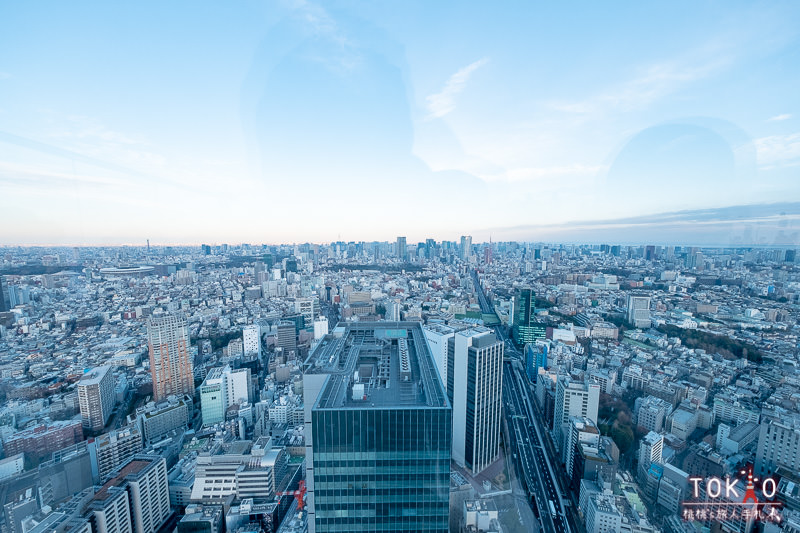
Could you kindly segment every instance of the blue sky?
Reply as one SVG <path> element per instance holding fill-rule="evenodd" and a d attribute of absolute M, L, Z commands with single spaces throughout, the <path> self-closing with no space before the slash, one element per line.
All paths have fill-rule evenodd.
<path fill-rule="evenodd" d="M 695 2 L 633 3 L 323 2 L 288 0 L 281 2 L 82 2 L 4 3 L 0 13 L 0 244 L 37 243 L 82 244 L 119 243 L 284 242 L 348 240 L 451 239 L 470 232 L 478 242 L 493 233 L 535 241 L 538 228 L 726 206 L 800 201 L 800 3 Z"/>

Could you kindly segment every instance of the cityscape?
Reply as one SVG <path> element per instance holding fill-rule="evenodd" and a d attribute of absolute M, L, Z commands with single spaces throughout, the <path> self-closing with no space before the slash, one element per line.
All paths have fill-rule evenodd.
<path fill-rule="evenodd" d="M 544 2 L 304 0 L 39 2 L 0 2 L 0 533 L 800 533 L 800 1 Z"/>
<path fill-rule="evenodd" d="M 800 267 L 796 248 L 705 248 L 678 246 L 570 245 L 460 240 L 412 242 L 401 236 L 393 242 L 335 242 L 330 244 L 83 247 L 5 247 L 1 260 L 0 343 L 2 387 L 0 484 L 4 532 L 86 531 L 324 532 L 329 531 L 601 532 L 796 531 L 800 528 L 800 407 L 797 332 Z M 737 508 L 747 488 L 756 503 Z"/>

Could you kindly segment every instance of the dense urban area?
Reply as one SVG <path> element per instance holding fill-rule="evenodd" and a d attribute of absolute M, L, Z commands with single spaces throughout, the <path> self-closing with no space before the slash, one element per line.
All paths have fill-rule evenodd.
<path fill-rule="evenodd" d="M 543 244 L 505 242 L 476 244 L 468 235 L 456 241 L 339 242 L 328 244 L 0 248 L 0 495 L 3 533 L 94 532 L 320 533 L 329 531 L 548 532 L 599 533 L 800 532 L 800 373 L 798 369 L 798 312 L 800 308 L 800 266 L 795 249 Z"/>

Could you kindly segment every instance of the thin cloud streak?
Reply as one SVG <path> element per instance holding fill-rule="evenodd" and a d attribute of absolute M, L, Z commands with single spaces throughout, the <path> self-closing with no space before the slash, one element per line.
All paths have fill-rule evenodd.
<path fill-rule="evenodd" d="M 488 63 L 488 58 L 483 58 L 461 69 L 451 76 L 447 81 L 441 92 L 430 95 L 426 98 L 429 114 L 428 118 L 440 118 L 455 110 L 455 97 L 463 91 L 472 74 L 478 69 Z"/>

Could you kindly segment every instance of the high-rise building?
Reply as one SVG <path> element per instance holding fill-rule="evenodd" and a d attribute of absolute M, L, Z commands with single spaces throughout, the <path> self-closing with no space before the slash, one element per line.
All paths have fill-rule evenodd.
<path fill-rule="evenodd" d="M 398 236 L 396 243 L 396 255 L 399 259 L 404 261 L 408 259 L 407 252 L 407 242 L 405 237 Z"/>
<path fill-rule="evenodd" d="M 314 333 L 314 340 L 319 340 L 328 334 L 329 329 L 329 325 L 327 317 L 323 316 L 319 316 L 313 323 Z"/>
<path fill-rule="evenodd" d="M 103 526 L 97 525 L 94 530 L 112 533 L 130 531 L 137 533 L 156 533 L 171 513 L 169 497 L 166 461 L 162 456 L 141 454 L 134 457 L 112 474 L 113 477 L 98 490 L 89 506 L 94 513 L 94 520 L 99 523 L 97 512 L 103 513 Z M 125 521 L 124 507 L 122 503 L 126 499 L 120 493 L 126 493 L 129 519 L 132 525 L 130 529 L 119 525 Z"/>
<path fill-rule="evenodd" d="M 447 393 L 453 408 L 453 441 L 452 457 L 455 462 L 476 474 L 482 471 L 496 459 L 499 449 L 502 388 L 502 369 L 504 345 L 489 328 L 477 327 L 459 332 L 448 340 Z"/>
<path fill-rule="evenodd" d="M 179 314 L 149 317 L 147 325 L 150 362 L 150 367 L 153 385 L 153 394 L 156 401 L 161 401 L 172 395 L 181 396 L 185 394 L 192 396 L 194 392 L 193 362 L 191 356 L 187 318 Z"/>
<path fill-rule="evenodd" d="M 294 322 L 286 321 L 281 321 L 277 327 L 276 346 L 278 348 L 282 348 L 284 354 L 291 359 L 295 357 L 297 350 L 297 329 Z"/>
<path fill-rule="evenodd" d="M 535 319 L 535 294 L 533 290 L 529 288 L 525 288 L 518 291 L 515 297 L 514 305 L 512 334 L 517 344 L 522 345 L 546 339 L 546 324 L 538 323 Z"/>
<path fill-rule="evenodd" d="M 89 449 L 94 477 L 98 480 L 103 480 L 120 466 L 128 461 L 135 455 L 141 452 L 143 448 L 143 439 L 139 426 L 133 425 L 113 430 L 106 434 L 102 435 L 89 444 Z"/>
<path fill-rule="evenodd" d="M 531 383 L 536 383 L 539 369 L 546 369 L 548 365 L 547 362 L 548 344 L 546 342 L 538 341 L 536 343 L 530 343 L 525 345 L 525 357 L 526 375 Z"/>
<path fill-rule="evenodd" d="M 250 368 L 245 368 L 234 370 L 229 366 L 214 368 L 208 373 L 206 378 L 199 388 L 201 403 L 202 422 L 203 426 L 208 426 L 225 421 L 226 409 L 235 404 L 241 404 L 250 401 L 249 389 L 250 385 Z"/>
<path fill-rule="evenodd" d="M 794 472 L 800 471 L 800 415 L 793 413 L 779 413 L 771 409 L 765 409 L 762 413 L 762 420 L 759 433 L 754 473 L 763 476 L 775 473 L 778 467 L 782 466 Z"/>
<path fill-rule="evenodd" d="M 420 324 L 412 322 L 351 322 L 344 329 L 323 339 L 305 362 L 303 382 L 307 454 L 306 470 L 309 532 L 350 531 L 423 531 L 444 533 L 448 531 L 451 442 L 451 407 L 440 381 Z"/>
<path fill-rule="evenodd" d="M 260 358 L 261 356 L 261 329 L 257 324 L 247 326 L 243 330 L 243 347 L 245 356 L 250 356 L 254 355 Z"/>
<path fill-rule="evenodd" d="M 84 428 L 93 431 L 103 430 L 111 415 L 115 401 L 115 396 L 114 392 L 115 382 L 110 366 L 100 366 L 83 375 L 77 385 L 80 412 Z"/>
<path fill-rule="evenodd" d="M 553 421 L 553 431 L 556 445 L 560 450 L 571 417 L 587 418 L 593 421 L 597 420 L 599 401 L 600 384 L 573 380 L 566 376 L 559 376 L 556 385 L 555 409 Z"/>
<path fill-rule="evenodd" d="M 599 448 L 600 436 L 600 432 L 594 421 L 586 417 L 571 417 L 569 422 L 568 431 L 565 440 L 565 445 L 562 451 L 562 458 L 568 475 L 568 479 L 573 476 L 574 459 L 580 445 L 586 444 L 594 448 Z"/>
<path fill-rule="evenodd" d="M 652 464 L 662 464 L 662 459 L 663 443 L 664 439 L 662 434 L 651 431 L 640 441 L 639 456 L 639 467 L 640 477 L 649 470 Z"/>
<path fill-rule="evenodd" d="M 462 260 L 468 260 L 471 255 L 472 251 L 472 236 L 461 236 L 460 241 L 459 255 Z"/>
<path fill-rule="evenodd" d="M 0 312 L 5 312 L 10 311 L 11 307 L 9 292 L 9 288 L 3 275 L 0 275 Z"/>
<path fill-rule="evenodd" d="M 428 238 L 430 239 L 426 239 L 425 248 L 425 259 L 433 259 L 436 255 L 436 240 Z"/>
<path fill-rule="evenodd" d="M 651 326 L 650 313 L 650 297 L 646 296 L 640 296 L 629 294 L 627 300 L 627 322 L 631 325 L 637 328 L 647 328 Z"/>
<path fill-rule="evenodd" d="M 295 301 L 295 312 L 303 316 L 305 325 L 310 327 L 319 315 L 319 303 L 318 298 L 314 297 L 308 298 L 300 298 Z"/>
<path fill-rule="evenodd" d="M 91 529 L 98 533 L 133 533 L 134 529 L 130 509 L 131 505 L 129 493 L 123 488 L 116 486 L 109 486 L 98 491 L 87 506 L 87 513 L 90 517 Z"/>
<path fill-rule="evenodd" d="M 423 331 L 430 351 L 435 362 L 442 384 L 446 389 L 448 381 L 448 340 L 455 335 L 456 329 L 446 324 L 429 324 L 423 327 Z"/>

